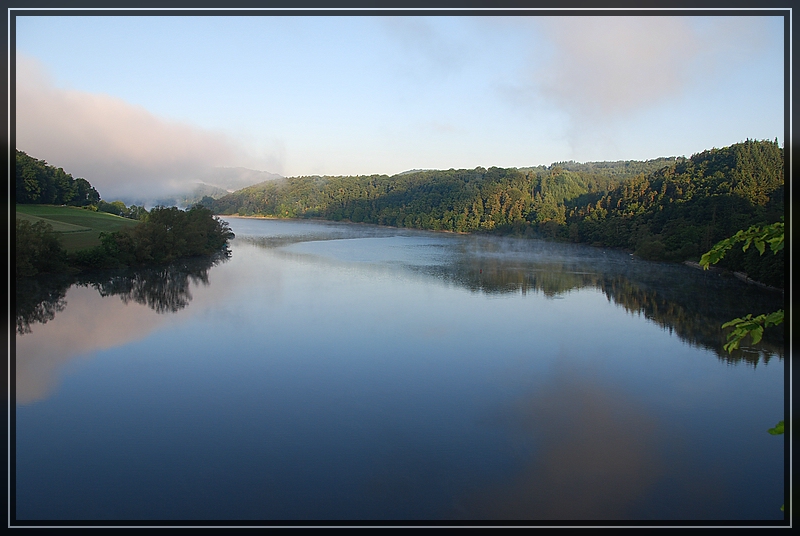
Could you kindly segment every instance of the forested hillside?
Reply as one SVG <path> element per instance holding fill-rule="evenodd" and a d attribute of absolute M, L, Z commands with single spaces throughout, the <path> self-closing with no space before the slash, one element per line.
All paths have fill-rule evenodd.
<path fill-rule="evenodd" d="M 784 151 L 774 142 L 748 141 L 725 148 L 708 150 L 692 156 L 688 161 L 676 163 L 649 175 L 639 175 L 589 202 L 571 205 L 567 219 L 567 234 L 572 240 L 607 246 L 629 248 L 645 259 L 676 261 L 695 260 L 716 242 L 752 225 L 773 223 L 780 220 L 784 213 Z M 745 254 L 735 249 L 724 265 L 730 268 L 745 271 L 753 278 L 774 286 L 783 287 L 783 254 L 760 256 L 756 250 Z"/>
<path fill-rule="evenodd" d="M 782 150 L 777 142 L 749 140 L 729 147 L 705 151 L 688 158 L 665 158 L 643 162 L 626 161 L 579 164 L 571 161 L 533 168 L 501 168 L 408 172 L 393 176 L 296 177 L 262 183 L 214 200 L 206 199 L 204 203 L 216 213 L 294 218 L 298 217 L 353 221 L 412 228 L 466 232 L 479 231 L 542 237 L 630 249 L 645 259 L 678 261 L 695 259 L 717 241 L 751 225 L 776 222 L 783 216 L 784 167 Z M 728 268 L 745 270 L 750 276 L 773 286 L 783 286 L 783 255 L 760 257 L 756 254 L 734 254 L 725 260 Z"/>
<path fill-rule="evenodd" d="M 462 232 L 485 230 L 524 230 L 527 224 L 545 221 L 557 213 L 564 214 L 563 204 L 584 194 L 608 191 L 633 174 L 629 170 L 631 162 L 617 162 L 579 172 L 569 171 L 569 164 L 525 169 L 477 168 L 470 170 L 432 170 L 405 172 L 391 177 L 383 175 L 331 177 L 327 176 L 296 177 L 267 182 L 240 190 L 215 201 L 206 200 L 216 212 L 225 214 L 260 215 L 283 217 L 311 217 L 405 227 Z M 636 169 L 657 170 L 675 159 L 660 159 L 646 162 L 637 162 Z"/>

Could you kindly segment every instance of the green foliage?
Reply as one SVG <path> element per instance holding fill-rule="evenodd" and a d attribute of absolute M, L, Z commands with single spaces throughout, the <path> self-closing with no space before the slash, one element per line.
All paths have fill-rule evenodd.
<path fill-rule="evenodd" d="M 121 201 L 117 200 L 110 203 L 100 200 L 96 207 L 96 211 L 104 212 L 135 220 L 142 220 L 146 218 L 147 210 L 142 206 L 132 205 L 128 207 Z"/>
<path fill-rule="evenodd" d="M 40 273 L 49 273 L 59 271 L 65 267 L 65 252 L 61 246 L 57 235 L 50 224 L 40 220 L 33 223 L 27 220 L 17 218 L 15 234 L 15 277 L 26 277 L 36 275 Z"/>
<path fill-rule="evenodd" d="M 782 420 L 773 428 L 771 428 L 766 431 L 772 435 L 779 435 L 784 434 L 784 421 Z"/>
<path fill-rule="evenodd" d="M 612 161 L 579 163 L 572 161 L 557 162 L 551 165 L 549 169 L 560 168 L 564 170 L 586 174 L 591 174 L 599 176 L 624 178 L 640 174 L 648 174 L 668 166 L 679 161 L 685 161 L 686 159 L 682 157 L 664 157 L 645 161 Z M 523 169 L 542 169 L 540 168 L 520 168 Z"/>
<path fill-rule="evenodd" d="M 784 222 L 782 221 L 770 225 L 762 226 L 755 225 L 745 230 L 740 230 L 734 235 L 715 244 L 709 251 L 702 255 L 700 265 L 707 269 L 710 264 L 715 264 L 720 261 L 733 246 L 743 241 L 742 251 L 746 252 L 753 244 L 762 256 L 764 252 L 767 244 L 773 253 L 777 253 L 784 249 Z"/>
<path fill-rule="evenodd" d="M 81 206 L 95 204 L 100 201 L 100 194 L 83 178 L 75 179 L 61 168 L 56 168 L 47 164 L 47 162 L 33 158 L 21 151 L 16 150 L 15 157 L 15 188 L 16 202 L 24 204 L 47 204 Z"/>
<path fill-rule="evenodd" d="M 734 245 L 744 242 L 742 250 L 746 252 L 751 245 L 755 246 L 761 256 L 765 253 L 767 243 L 774 254 L 784 249 L 784 222 L 782 221 L 766 226 L 753 226 L 745 230 L 740 230 L 734 235 L 717 243 L 701 257 L 700 264 L 704 269 L 708 269 L 711 264 L 715 264 L 722 260 Z M 765 328 L 781 324 L 784 319 L 784 313 L 782 309 L 769 314 L 764 314 L 754 317 L 750 313 L 744 317 L 734 319 L 722 325 L 722 329 L 733 328 L 728 335 L 728 342 L 723 347 L 730 352 L 738 348 L 742 340 L 749 335 L 754 345 L 761 340 Z"/>
<path fill-rule="evenodd" d="M 101 246 L 77 252 L 72 256 L 73 263 L 83 268 L 111 268 L 123 266 L 137 266 L 168 263 L 180 258 L 206 255 L 210 255 L 224 248 L 229 240 L 234 237 L 227 223 L 214 217 L 210 210 L 198 205 L 184 212 L 174 207 L 154 207 L 144 220 L 134 227 L 108 233 L 101 233 Z"/>
<path fill-rule="evenodd" d="M 750 335 L 753 344 L 757 344 L 761 339 L 765 328 L 778 325 L 782 323 L 784 319 L 784 310 L 779 310 L 772 313 L 759 315 L 753 318 L 750 313 L 744 317 L 734 319 L 722 325 L 722 329 L 729 328 L 733 329 L 728 335 L 728 342 L 724 345 L 724 349 L 729 352 L 739 348 L 740 343 L 746 336 Z"/>
<path fill-rule="evenodd" d="M 770 225 L 760 226 L 752 226 L 746 230 L 741 230 L 732 236 L 718 242 L 708 251 L 702 255 L 699 264 L 706 270 L 713 264 L 720 262 L 735 245 L 743 242 L 742 251 L 747 251 L 751 245 L 755 246 L 760 255 L 765 254 L 767 244 L 773 253 L 777 254 L 784 249 L 784 222 L 780 221 Z M 728 337 L 728 343 L 723 347 L 729 352 L 738 348 L 740 343 L 746 336 L 750 335 L 753 343 L 758 343 L 761 339 L 765 328 L 783 323 L 784 317 L 784 312 L 782 309 L 769 314 L 762 314 L 755 317 L 750 314 L 743 317 L 734 319 L 723 324 L 722 328 L 733 328 Z"/>

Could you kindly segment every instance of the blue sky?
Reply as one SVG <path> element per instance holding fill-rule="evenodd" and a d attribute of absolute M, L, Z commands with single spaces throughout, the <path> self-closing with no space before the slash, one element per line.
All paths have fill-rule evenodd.
<path fill-rule="evenodd" d="M 653 158 L 691 154 L 749 139 L 778 139 L 783 144 L 784 124 L 783 18 L 777 17 L 544 17 L 528 17 L 207 16 L 203 17 L 17 17 L 17 148 L 91 181 L 106 199 L 146 190 L 155 194 L 183 188 L 213 166 L 242 166 L 286 175 L 395 173 L 416 168 L 524 167 L 566 160 L 586 161 Z"/>

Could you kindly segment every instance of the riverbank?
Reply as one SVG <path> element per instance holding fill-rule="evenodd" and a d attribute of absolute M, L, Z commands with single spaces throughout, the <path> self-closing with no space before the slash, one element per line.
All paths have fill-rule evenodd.
<path fill-rule="evenodd" d="M 41 217 L 33 224 L 27 219 L 16 218 L 15 245 L 15 277 L 30 277 L 42 273 L 76 273 L 90 270 L 164 265 L 179 259 L 212 255 L 227 248 L 228 242 L 235 237 L 227 223 L 213 216 L 210 210 L 198 205 L 184 212 L 174 207 L 169 208 L 155 207 L 143 221 L 138 221 L 109 232 L 99 231 L 99 244 L 91 247 L 68 251 L 63 244 L 63 235 L 53 230 L 53 226 Z"/>
<path fill-rule="evenodd" d="M 750 278 L 746 273 L 739 271 L 731 272 L 722 268 L 713 266 L 709 266 L 708 271 L 722 275 L 723 274 L 731 274 L 738 279 L 746 283 L 751 284 L 772 292 L 778 292 L 784 295 L 784 289 L 771 286 L 765 284 Z M 699 263 L 692 261 L 684 261 L 683 264 L 692 268 L 700 270 L 705 270 Z"/>
<path fill-rule="evenodd" d="M 336 223 L 341 223 L 397 229 L 410 229 L 405 227 L 398 227 L 373 223 L 329 220 L 321 218 L 310 218 L 298 217 L 292 218 L 264 215 L 245 216 L 241 215 L 224 215 L 218 214 L 215 216 L 231 218 L 265 220 L 294 221 L 314 221 Z M 746 283 L 754 285 L 768 291 L 784 293 L 783 289 L 764 284 L 749 277 L 746 273 L 739 271 L 732 272 L 728 270 L 714 266 L 709 266 L 708 271 L 721 275 L 730 274 Z M 457 234 L 480 234 L 486 236 L 496 236 L 520 238 L 533 238 L 564 243 L 560 241 L 541 236 L 533 236 L 511 233 L 507 234 L 489 231 L 469 232 L 463 232 L 444 230 L 420 229 L 414 229 L 438 233 Z M 634 252 L 626 248 L 605 247 L 598 244 L 583 244 L 603 250 L 608 249 L 622 251 L 635 256 Z M 681 263 L 694 269 L 705 270 L 698 262 L 687 260 Z"/>

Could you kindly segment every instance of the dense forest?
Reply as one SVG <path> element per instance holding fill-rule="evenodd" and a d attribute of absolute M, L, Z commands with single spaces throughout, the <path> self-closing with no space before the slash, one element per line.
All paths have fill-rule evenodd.
<path fill-rule="evenodd" d="M 288 178 L 266 182 L 240 190 L 216 200 L 205 198 L 201 201 L 217 213 L 282 217 L 310 217 L 404 227 L 461 232 L 501 230 L 548 220 L 560 212 L 563 216 L 565 201 L 581 195 L 607 191 L 617 186 L 626 175 L 621 170 L 630 166 L 629 161 L 620 163 L 584 172 L 574 172 L 559 166 L 522 169 L 484 168 L 461 170 L 405 172 L 391 177 L 384 175 L 324 177 L 317 176 Z M 674 159 L 639 162 L 639 168 L 655 171 Z"/>
<path fill-rule="evenodd" d="M 716 242 L 752 225 L 773 223 L 784 217 L 784 151 L 776 142 L 748 140 L 728 147 L 708 150 L 687 158 L 664 158 L 642 162 L 631 161 L 588 163 L 563 162 L 531 168 L 485 168 L 413 171 L 391 176 L 304 176 L 264 182 L 214 200 L 207 197 L 201 202 L 218 214 L 252 215 L 285 218 L 313 218 L 455 232 L 485 232 L 547 238 L 628 249 L 644 259 L 664 261 L 696 260 Z M 752 278 L 780 289 L 784 284 L 783 254 L 759 256 L 757 251 L 735 251 L 720 264 L 725 268 L 746 272 Z"/>

